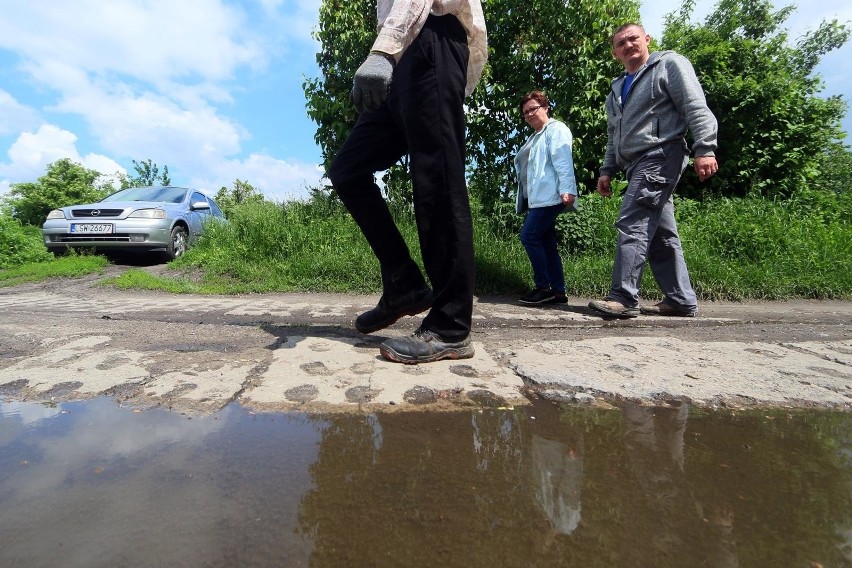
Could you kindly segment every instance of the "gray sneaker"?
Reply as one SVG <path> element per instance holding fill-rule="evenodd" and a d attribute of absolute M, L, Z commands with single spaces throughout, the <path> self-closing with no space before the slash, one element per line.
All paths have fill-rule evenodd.
<path fill-rule="evenodd" d="M 629 307 L 625 306 L 619 301 L 607 297 L 602 300 L 597 300 L 591 301 L 588 305 L 591 309 L 607 315 L 622 318 L 633 318 L 638 316 L 640 312 L 639 307 Z"/>
<path fill-rule="evenodd" d="M 413 335 L 401 338 L 392 338 L 385 341 L 380 345 L 380 352 L 383 357 L 391 361 L 408 364 L 431 362 L 446 359 L 462 359 L 474 357 L 474 348 L 471 343 L 470 335 L 460 342 L 449 342 L 445 341 L 433 331 L 418 329 Z"/>

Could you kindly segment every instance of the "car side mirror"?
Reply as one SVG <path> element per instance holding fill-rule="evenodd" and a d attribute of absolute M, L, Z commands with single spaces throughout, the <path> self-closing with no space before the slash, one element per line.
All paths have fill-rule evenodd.
<path fill-rule="evenodd" d="M 190 209 L 193 210 L 209 210 L 210 206 L 208 202 L 204 201 L 199 201 L 190 204 Z"/>

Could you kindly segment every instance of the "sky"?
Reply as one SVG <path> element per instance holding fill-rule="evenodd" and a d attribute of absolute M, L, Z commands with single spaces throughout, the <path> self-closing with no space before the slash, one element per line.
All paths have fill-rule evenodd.
<path fill-rule="evenodd" d="M 250 183 L 273 201 L 303 198 L 323 181 L 320 150 L 314 139 L 317 125 L 307 116 L 302 82 L 320 75 L 314 58 L 320 46 L 310 35 L 317 26 L 320 0 L 30 0 L 0 0 L 0 189 L 0 196 L 8 192 L 10 184 L 37 181 L 49 163 L 65 157 L 104 174 L 133 173 L 133 161 L 151 160 L 161 168 L 167 165 L 172 184 L 200 189 L 211 194 L 239 179 Z M 852 2 L 802 1 L 785 25 L 794 39 L 826 18 L 852 22 Z M 852 43 L 824 57 L 818 71 L 826 82 L 825 95 L 852 95 Z M 653 37 L 661 38 L 664 15 L 680 7 L 680 0 L 648 1 L 641 11 L 643 25 Z M 716 2 L 697 0 L 695 18 L 701 21 Z M 852 111 L 844 122 L 845 131 L 852 132 Z"/>

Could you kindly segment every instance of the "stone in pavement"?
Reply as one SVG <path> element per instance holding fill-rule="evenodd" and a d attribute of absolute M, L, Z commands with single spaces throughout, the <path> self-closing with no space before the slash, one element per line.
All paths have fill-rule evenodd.
<path fill-rule="evenodd" d="M 555 400 L 585 401 L 629 398 L 651 403 L 668 398 L 686 399 L 698 404 L 762 404 L 852 409 L 852 306 L 849 302 L 703 303 L 698 318 L 639 317 L 634 320 L 607 321 L 586 309 L 586 300 L 569 299 L 569 304 L 544 309 L 520 306 L 505 297 L 476 301 L 474 319 L 475 358 L 410 366 L 387 362 L 377 352 L 384 337 L 411 333 L 420 319 L 406 318 L 379 334 L 367 336 L 352 331 L 354 315 L 375 304 L 375 297 L 344 294 L 271 294 L 216 297 L 116 290 L 66 280 L 0 290 L 0 395 L 6 399 L 69 400 L 108 395 L 133 405 L 162 405 L 189 412 L 214 412 L 234 399 L 252 408 L 350 411 L 393 410 L 524 403 L 530 391 Z"/>
<path fill-rule="evenodd" d="M 618 336 L 578 341 L 550 341 L 525 349 L 500 351 L 514 371 L 539 388 L 603 394 L 639 400 L 685 399 L 697 403 L 715 401 L 760 402 L 781 405 L 802 403 L 842 407 L 852 404 L 852 341 L 781 344 L 754 342 L 690 342 L 672 338 Z"/>
<path fill-rule="evenodd" d="M 394 405 L 412 401 L 435 402 L 444 398 L 458 402 L 472 393 L 491 398 L 495 404 L 518 404 L 528 402 L 521 394 L 523 383 L 520 377 L 495 362 L 481 343 L 474 342 L 475 357 L 463 360 L 447 360 L 421 365 L 402 365 L 385 360 L 378 353 L 379 342 L 346 337 L 316 337 L 294 336 L 288 338 L 285 344 L 275 351 L 269 369 L 259 377 L 259 384 L 244 395 L 244 403 L 251 406 L 279 405 L 283 399 L 296 405 L 319 402 L 325 405 L 367 404 Z"/>

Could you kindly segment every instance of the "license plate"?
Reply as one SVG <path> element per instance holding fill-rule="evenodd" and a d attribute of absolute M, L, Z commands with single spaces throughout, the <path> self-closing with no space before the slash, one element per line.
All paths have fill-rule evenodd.
<path fill-rule="evenodd" d="M 71 233 L 80 234 L 98 234 L 113 233 L 113 224 L 87 224 L 75 223 L 71 225 Z"/>

